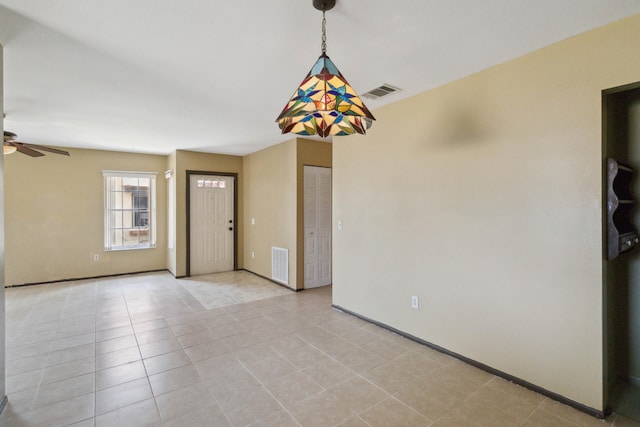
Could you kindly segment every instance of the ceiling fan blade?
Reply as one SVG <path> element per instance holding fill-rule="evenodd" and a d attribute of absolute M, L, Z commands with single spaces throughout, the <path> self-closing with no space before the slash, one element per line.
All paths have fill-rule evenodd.
<path fill-rule="evenodd" d="M 44 156 L 44 154 L 23 145 L 24 144 L 18 143 L 12 143 L 10 144 L 16 147 L 18 152 L 28 155 L 32 157 L 39 157 Z"/>
<path fill-rule="evenodd" d="M 28 147 L 42 151 L 63 155 L 70 156 L 70 154 L 66 151 L 53 148 L 34 144 L 26 143 L 21 143 L 23 146 Z"/>
<path fill-rule="evenodd" d="M 4 131 L 4 141 L 7 142 L 14 141 L 17 136 L 15 133 L 7 131 Z"/>

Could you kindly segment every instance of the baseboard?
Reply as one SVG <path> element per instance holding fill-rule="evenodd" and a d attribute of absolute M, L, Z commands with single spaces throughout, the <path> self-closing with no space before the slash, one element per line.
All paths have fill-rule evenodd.
<path fill-rule="evenodd" d="M 49 281 L 35 282 L 26 283 L 22 284 L 6 285 L 5 288 L 12 288 L 28 286 L 47 284 L 57 283 L 71 281 L 91 280 L 96 279 L 124 276 L 141 274 L 159 272 L 170 272 L 166 269 L 159 269 L 155 270 L 149 270 L 115 274 L 84 277 L 70 278 L 61 279 Z"/>
<path fill-rule="evenodd" d="M 349 310 L 332 303 L 332 307 L 363 320 L 388 330 L 420 344 L 457 359 L 489 373 L 521 386 L 578 410 L 599 419 L 603 419 L 611 413 L 607 408 L 604 411 L 593 408 L 575 401 L 526 381 L 484 364 L 414 336 Z"/>
<path fill-rule="evenodd" d="M 303 289 L 295 289 L 289 286 L 282 283 L 276 281 L 270 278 L 257 273 L 252 271 L 245 268 L 241 268 L 243 269 L 237 269 L 239 270 L 248 272 L 262 278 L 280 286 L 292 291 L 295 292 L 301 291 Z"/>

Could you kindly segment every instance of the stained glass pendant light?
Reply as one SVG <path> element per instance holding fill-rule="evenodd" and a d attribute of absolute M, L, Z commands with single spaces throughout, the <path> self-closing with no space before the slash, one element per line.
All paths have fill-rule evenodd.
<path fill-rule="evenodd" d="M 326 25 L 325 12 L 333 8 L 337 0 L 313 0 L 314 7 L 323 12 L 321 55 L 286 105 L 276 120 L 283 134 L 289 132 L 301 135 L 317 135 L 321 137 L 350 135 L 356 133 L 365 134 L 375 119 L 371 113 L 331 60 L 326 53 Z"/>

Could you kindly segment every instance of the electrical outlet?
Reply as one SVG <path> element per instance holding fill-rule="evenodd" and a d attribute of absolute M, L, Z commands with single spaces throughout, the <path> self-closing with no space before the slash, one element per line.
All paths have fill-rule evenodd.
<path fill-rule="evenodd" d="M 419 300 L 418 296 L 412 296 L 411 299 L 411 307 L 414 309 L 418 309 L 419 307 Z"/>
<path fill-rule="evenodd" d="M 99 260 L 99 254 L 93 254 L 93 257 L 92 258 L 94 262 L 98 262 Z"/>
<path fill-rule="evenodd" d="M 255 225 L 255 218 L 251 218 L 251 225 Z"/>
<path fill-rule="evenodd" d="M 255 258 L 255 253 L 253 250 L 251 253 L 251 257 L 254 258 Z"/>

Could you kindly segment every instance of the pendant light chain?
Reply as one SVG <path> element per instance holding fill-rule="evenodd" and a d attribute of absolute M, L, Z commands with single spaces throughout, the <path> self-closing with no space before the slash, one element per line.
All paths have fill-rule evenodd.
<path fill-rule="evenodd" d="M 322 26 L 322 42 L 321 46 L 322 54 L 326 56 L 326 26 L 325 9 L 321 12 L 323 13 Z"/>

